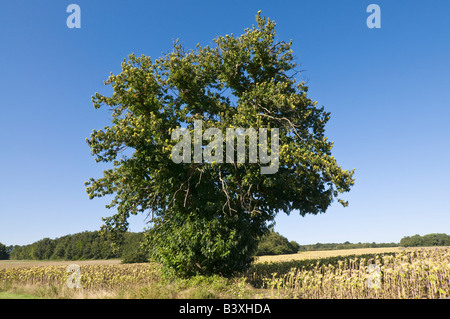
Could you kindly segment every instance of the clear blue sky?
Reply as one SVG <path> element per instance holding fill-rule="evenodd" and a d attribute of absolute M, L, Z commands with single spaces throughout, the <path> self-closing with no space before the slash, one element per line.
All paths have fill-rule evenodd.
<path fill-rule="evenodd" d="M 377 0 L 319 1 L 135 1 L 76 0 L 66 1 L 20 1 L 4 0 L 0 5 L 0 135 L 0 243 L 26 245 L 44 237 L 54 238 L 81 231 L 99 229 L 102 217 L 114 213 L 103 207 L 110 199 L 88 199 L 83 182 L 90 177 L 100 177 L 104 167 L 95 162 L 85 141 L 91 131 L 108 125 L 110 119 L 106 110 L 94 110 L 90 96 L 96 92 L 111 92 L 103 84 L 110 72 L 119 73 L 121 60 L 133 52 L 157 58 L 171 49 L 173 39 L 180 38 L 187 48 L 209 44 L 216 36 L 232 33 L 238 35 L 254 23 L 257 11 L 276 21 L 279 38 L 288 41 L 293 38 L 293 49 L 303 72 L 298 78 L 307 81 L 310 87 L 309 96 L 332 113 L 326 135 L 335 142 L 334 155 L 345 169 L 356 169 L 356 185 L 345 197 L 350 203 L 346 209 L 335 203 L 326 213 L 316 216 L 278 215 L 275 230 L 301 244 L 324 242 L 398 242 L 403 236 L 436 232 L 450 233 L 449 183 L 450 175 L 450 127 L 450 2 L 445 0 L 421 1 L 381 1 Z M 81 29 L 70 29 L 66 27 L 67 7 L 72 2 L 81 7 Z M 381 29 L 368 29 L 366 8 L 372 2 L 381 7 Z M 142 231 L 144 215 L 132 218 L 131 231 Z"/>

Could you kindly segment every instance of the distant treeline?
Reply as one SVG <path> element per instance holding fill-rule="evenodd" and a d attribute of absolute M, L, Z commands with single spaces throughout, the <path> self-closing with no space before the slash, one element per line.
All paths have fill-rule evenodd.
<path fill-rule="evenodd" d="M 398 243 L 352 243 L 348 242 L 340 243 L 320 243 L 305 245 L 301 245 L 294 241 L 288 241 L 288 239 L 278 233 L 271 230 L 268 234 L 263 237 L 258 247 L 257 256 L 266 255 L 271 255 L 290 254 L 305 251 L 332 250 L 365 248 L 388 247 L 397 247 Z"/>
<path fill-rule="evenodd" d="M 78 260 L 101 259 L 109 259 L 120 258 L 125 261 L 132 261 L 135 259 L 146 261 L 144 252 L 140 249 L 140 243 L 143 238 L 143 233 L 125 233 L 121 245 L 113 246 L 111 241 L 107 240 L 97 231 L 87 231 L 61 237 L 55 239 L 45 238 L 31 244 L 22 246 L 12 246 L 8 247 L 9 253 L 9 259 L 20 260 Z"/>
<path fill-rule="evenodd" d="M 144 237 L 144 233 L 125 233 L 122 243 L 113 248 L 112 242 L 102 237 L 98 231 L 86 231 L 84 232 L 64 236 L 56 239 L 45 238 L 31 244 L 22 246 L 7 246 L 0 244 L 0 259 L 29 260 L 78 260 L 101 259 L 122 259 L 123 262 L 144 262 L 148 260 L 147 255 L 141 248 L 140 244 Z M 407 236 L 402 238 L 399 243 L 352 243 L 348 242 L 340 243 L 320 243 L 305 245 L 300 245 L 294 241 L 290 241 L 285 237 L 272 230 L 262 238 L 259 244 L 256 255 L 271 255 L 290 254 L 305 251 L 330 250 L 365 248 L 388 247 L 394 247 L 398 246 L 405 247 L 432 246 L 450 246 L 450 236 L 446 234 L 432 233 L 434 234 Z"/>
<path fill-rule="evenodd" d="M 308 245 L 299 245 L 299 251 L 306 251 L 329 250 L 346 249 L 365 248 L 388 247 L 415 247 L 438 246 L 450 246 L 450 236 L 444 233 L 433 233 L 425 235 L 422 236 L 417 234 L 413 236 L 407 236 L 402 238 L 399 243 L 351 243 L 347 242 L 341 243 L 320 243 Z"/>
<path fill-rule="evenodd" d="M 450 246 L 450 236 L 444 233 L 434 233 L 421 236 L 417 234 L 413 236 L 409 236 L 403 237 L 400 241 L 399 246 L 406 247 L 430 246 Z"/>
<path fill-rule="evenodd" d="M 396 243 L 374 243 L 376 242 L 368 243 L 351 243 L 347 241 L 343 243 L 320 243 L 305 245 L 299 245 L 299 251 L 312 251 L 333 250 L 350 249 L 367 248 L 371 248 L 392 247 L 396 247 L 399 245 Z"/>

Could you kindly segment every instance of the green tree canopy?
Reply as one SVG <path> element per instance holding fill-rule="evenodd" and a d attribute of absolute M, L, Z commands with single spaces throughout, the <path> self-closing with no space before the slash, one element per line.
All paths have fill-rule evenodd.
<path fill-rule="evenodd" d="M 0 243 L 0 260 L 5 260 L 9 259 L 9 253 L 6 246 L 4 244 Z"/>
<path fill-rule="evenodd" d="M 297 242 L 293 241 L 289 241 L 288 239 L 277 232 L 272 230 L 261 238 L 256 255 L 272 255 L 289 254 L 293 254 L 299 251 L 300 246 Z"/>
<path fill-rule="evenodd" d="M 95 108 L 106 106 L 111 111 L 112 123 L 103 129 L 93 131 L 87 141 L 97 162 L 111 163 L 112 167 L 104 171 L 102 178 L 90 178 L 86 185 L 90 198 L 115 195 L 108 207 L 118 210 L 113 216 L 105 217 L 103 230 L 113 235 L 126 231 L 130 214 L 144 213 L 151 217 L 147 237 L 151 256 L 179 274 L 183 275 L 220 273 L 225 276 L 244 269 L 252 262 L 260 236 L 266 233 L 277 213 L 298 211 L 300 215 L 323 213 L 335 199 L 344 205 L 348 204 L 337 196 L 341 193 L 348 192 L 353 184 L 353 171 L 342 170 L 331 153 L 333 144 L 325 136 L 325 126 L 331 115 L 306 96 L 308 89 L 304 82 L 297 83 L 291 43 L 277 39 L 274 22 L 257 13 L 255 25 L 240 36 L 224 35 L 213 40 L 214 46 L 197 47 L 187 52 L 177 40 L 172 51 L 154 61 L 146 55 L 138 57 L 132 54 L 121 64 L 122 70 L 119 75 L 111 74 L 104 84 L 112 86 L 113 92 L 109 97 L 96 92 L 92 98 Z M 208 128 L 219 129 L 225 137 L 227 128 L 277 128 L 279 140 L 279 170 L 273 174 L 261 174 L 262 162 L 236 161 L 223 163 L 211 161 L 174 163 L 171 151 L 178 141 L 172 140 L 173 129 L 184 127 L 193 137 L 195 120 L 201 121 L 203 134 Z M 219 145 L 213 153 L 226 156 L 225 145 Z M 274 142 L 273 135 L 265 146 L 269 151 Z M 205 146 L 214 139 L 201 142 Z"/>
<path fill-rule="evenodd" d="M 442 233 L 432 233 L 428 234 L 422 236 L 418 234 L 411 236 L 406 236 L 401 239 L 399 245 L 404 247 L 427 246 L 450 246 L 450 236 L 446 234 Z"/>

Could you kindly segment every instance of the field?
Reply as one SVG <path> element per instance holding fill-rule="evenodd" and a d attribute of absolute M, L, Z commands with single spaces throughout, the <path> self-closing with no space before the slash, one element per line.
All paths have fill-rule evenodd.
<path fill-rule="evenodd" d="M 404 248 L 394 247 L 389 247 L 387 248 L 370 248 L 356 249 L 336 250 L 314 251 L 303 252 L 295 254 L 268 256 L 259 256 L 256 261 L 257 263 L 272 262 L 278 262 L 295 260 L 312 259 L 333 257 L 340 256 L 371 254 L 379 254 L 404 251 Z M 69 261 L 51 261 L 29 260 L 0 260 L 0 269 L 22 267 L 45 266 L 67 266 L 71 264 L 86 265 L 116 265 L 122 262 L 118 259 L 110 259 L 108 260 L 91 260 Z"/>
<path fill-rule="evenodd" d="M 296 260 L 313 259 L 334 257 L 339 256 L 359 255 L 370 254 L 375 254 L 392 253 L 401 252 L 405 248 L 397 247 L 389 247 L 385 248 L 366 248 L 356 249 L 334 250 L 312 251 L 301 252 L 296 254 L 279 255 L 271 256 L 261 256 L 257 258 L 257 262 L 276 262 Z"/>
<path fill-rule="evenodd" d="M 396 248 L 377 248 L 305 252 L 289 255 L 261 256 L 247 272 L 230 279 L 218 276 L 206 277 L 200 276 L 188 279 L 168 278 L 161 275 L 160 266 L 154 263 L 136 264 L 121 264 L 120 260 L 78 261 L 0 261 L 0 298 L 192 298 L 364 298 L 414 298 L 446 298 L 450 296 L 450 248 L 439 247 L 431 248 L 402 249 Z M 76 283 L 74 272 L 66 271 L 69 264 L 79 265 L 79 287 L 71 288 L 70 284 Z"/>

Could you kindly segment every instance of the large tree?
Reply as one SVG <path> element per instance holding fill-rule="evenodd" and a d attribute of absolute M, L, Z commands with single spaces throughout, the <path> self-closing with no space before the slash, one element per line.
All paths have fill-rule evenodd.
<path fill-rule="evenodd" d="M 297 83 L 297 73 L 290 42 L 278 41 L 274 22 L 258 14 L 255 25 L 239 37 L 231 35 L 221 36 L 213 40 L 214 46 L 206 46 L 187 51 L 176 40 L 171 52 L 153 61 L 150 57 L 131 55 L 121 63 L 122 71 L 117 75 L 112 73 L 104 84 L 112 86 L 113 92 L 110 96 L 95 93 L 92 99 L 96 109 L 106 105 L 112 113 L 112 124 L 100 130 L 94 130 L 87 141 L 98 162 L 108 162 L 113 165 L 98 179 L 91 178 L 86 184 L 90 198 L 115 195 L 108 208 L 116 207 L 117 211 L 113 216 L 105 217 L 103 229 L 115 234 L 126 231 L 130 214 L 146 213 L 150 218 L 147 233 L 147 245 L 153 258 L 178 274 L 185 275 L 218 273 L 226 276 L 245 269 L 251 262 L 257 248 L 258 241 L 279 212 L 289 213 L 296 210 L 300 215 L 323 213 L 336 198 L 345 206 L 346 202 L 338 198 L 339 193 L 348 192 L 353 184 L 353 171 L 342 170 L 331 153 L 333 143 L 325 137 L 325 126 L 331 115 L 307 97 L 307 87 L 304 82 Z M 258 147 L 266 147 L 268 152 L 275 143 L 274 136 L 280 144 L 277 170 L 262 174 L 263 162 L 260 154 L 258 162 L 233 158 L 233 161 L 198 161 L 193 148 L 187 156 L 190 160 L 181 162 L 173 160 L 173 148 L 178 145 L 178 140 L 172 138 L 175 128 L 185 128 L 195 144 L 194 121 L 200 122 L 203 134 L 209 128 L 219 129 L 226 137 L 227 128 L 277 128 L 279 135 L 267 135 L 267 144 L 258 143 Z M 228 155 L 225 143 L 217 144 L 219 138 L 215 135 L 202 141 L 203 146 L 214 144 L 211 155 Z M 250 147 L 250 138 L 245 145 Z"/>

